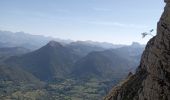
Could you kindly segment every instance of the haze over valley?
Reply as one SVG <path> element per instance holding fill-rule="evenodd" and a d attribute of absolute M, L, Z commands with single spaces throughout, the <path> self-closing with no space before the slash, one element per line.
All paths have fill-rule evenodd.
<path fill-rule="evenodd" d="M 98 100 L 98 98 L 102 98 L 110 89 L 114 85 L 115 85 L 127 76 L 130 72 L 134 73 L 139 63 L 140 58 L 145 46 L 135 42 L 130 45 L 116 45 L 109 43 L 103 42 L 83 41 L 79 41 L 63 40 L 59 39 L 27 34 L 22 32 L 17 33 L 13 33 L 8 31 L 0 31 L 0 45 L 1 43 L 0 52 L 0 76 L 1 74 L 0 83 L 1 87 L 0 92 L 1 94 L 0 99 L 10 99 L 15 98 L 28 99 L 31 94 L 31 98 L 39 99 L 46 98 L 61 100 L 69 99 L 82 99 L 82 98 L 90 100 Z M 36 94 L 36 95 L 32 97 L 32 94 Z"/>
<path fill-rule="evenodd" d="M 170 51 L 170 0 L 164 0 L 165 4 L 160 0 L 131 0 L 129 1 L 121 0 L 42 0 L 0 0 L 0 100 L 104 100 L 170 100 Z"/>

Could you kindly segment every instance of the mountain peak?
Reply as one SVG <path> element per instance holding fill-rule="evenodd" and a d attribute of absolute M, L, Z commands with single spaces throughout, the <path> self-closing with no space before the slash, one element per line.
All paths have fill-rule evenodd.
<path fill-rule="evenodd" d="M 134 42 L 130 45 L 133 47 L 140 47 L 141 45 L 141 44 L 137 42 Z"/>
<path fill-rule="evenodd" d="M 54 47 L 63 47 L 60 43 L 53 40 L 51 41 L 47 44 L 47 46 Z"/>

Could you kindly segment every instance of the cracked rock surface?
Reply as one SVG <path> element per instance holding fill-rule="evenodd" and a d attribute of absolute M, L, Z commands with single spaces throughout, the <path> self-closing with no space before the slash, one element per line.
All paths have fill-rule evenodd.
<path fill-rule="evenodd" d="M 135 74 L 134 75 L 130 75 L 126 80 L 117 86 L 113 88 L 111 92 L 103 99 L 106 100 L 170 100 L 170 0 L 165 0 L 166 5 L 163 13 L 157 26 L 157 35 L 151 39 L 148 43 L 142 56 L 140 64 Z"/>

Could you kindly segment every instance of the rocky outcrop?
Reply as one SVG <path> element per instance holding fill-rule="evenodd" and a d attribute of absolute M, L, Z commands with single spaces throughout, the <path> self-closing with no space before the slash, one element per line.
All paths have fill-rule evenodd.
<path fill-rule="evenodd" d="M 170 100 L 170 0 L 165 0 L 166 6 L 158 24 L 157 31 L 157 35 L 151 39 L 148 43 L 142 56 L 141 62 L 139 67 L 134 75 L 130 75 L 127 79 L 118 86 L 114 87 L 112 91 L 105 97 L 105 100 Z"/>

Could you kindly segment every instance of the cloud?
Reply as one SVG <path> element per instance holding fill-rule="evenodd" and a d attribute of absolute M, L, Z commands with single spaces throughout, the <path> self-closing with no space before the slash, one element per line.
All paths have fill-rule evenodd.
<path fill-rule="evenodd" d="M 128 24 L 124 23 L 114 22 L 103 22 L 99 21 L 101 22 L 93 21 L 89 21 L 86 23 L 97 25 L 110 26 L 118 27 L 127 28 L 133 28 L 138 29 L 149 28 L 149 26 L 145 25 L 140 25 L 134 24 L 128 23 L 130 24 L 126 23 Z"/>

